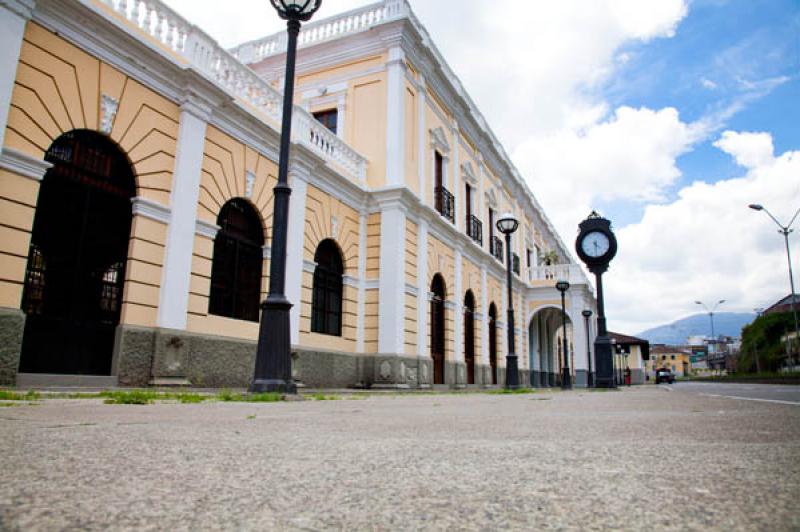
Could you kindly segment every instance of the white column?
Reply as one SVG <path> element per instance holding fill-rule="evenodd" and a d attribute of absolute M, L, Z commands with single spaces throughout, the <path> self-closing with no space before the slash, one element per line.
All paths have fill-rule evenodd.
<path fill-rule="evenodd" d="M 427 344 L 427 337 L 428 295 L 430 288 L 427 282 L 428 226 L 427 221 L 420 218 L 418 226 L 418 238 L 417 249 L 418 253 L 417 264 L 418 296 L 417 294 L 417 353 L 419 357 L 428 357 Z"/>
<path fill-rule="evenodd" d="M 361 212 L 359 218 L 359 256 L 358 273 L 359 281 L 357 311 L 357 329 L 356 334 L 357 348 L 357 352 L 364 353 L 364 335 L 366 280 L 366 265 L 367 243 L 367 213 Z"/>
<path fill-rule="evenodd" d="M 458 125 L 454 122 L 451 131 L 453 137 L 452 160 L 452 174 L 453 178 L 450 184 L 451 190 L 454 197 L 456 215 L 455 226 L 460 229 L 465 229 L 465 223 L 464 194 L 462 190 L 461 175 L 459 166 L 460 144 L 460 137 Z"/>
<path fill-rule="evenodd" d="M 405 57 L 403 51 L 398 47 L 389 49 L 389 56 L 387 64 L 387 123 L 386 140 L 387 144 L 386 155 L 386 185 L 401 185 L 405 183 L 404 173 L 405 163 L 405 86 Z"/>
<path fill-rule="evenodd" d="M 183 104 L 181 109 L 171 195 L 170 195 L 171 219 L 168 228 L 157 321 L 158 327 L 182 330 L 186 328 L 193 247 L 197 220 L 197 209 L 208 111 L 190 101 Z"/>
<path fill-rule="evenodd" d="M 386 205 L 381 207 L 380 263 L 379 294 L 380 301 L 379 308 L 379 331 L 378 348 L 380 353 L 403 353 L 404 343 L 405 281 L 405 242 L 406 218 L 404 210 L 398 205 Z"/>
<path fill-rule="evenodd" d="M 290 196 L 287 238 L 285 292 L 287 298 L 292 304 L 290 312 L 290 341 L 292 345 L 299 345 L 300 320 L 302 307 L 302 283 L 304 271 L 303 265 L 304 253 L 304 238 L 307 189 L 309 177 L 307 169 L 300 165 L 292 164 L 290 168 L 289 179 L 292 191 Z"/>
<path fill-rule="evenodd" d="M 489 365 L 489 307 L 487 289 L 487 273 L 486 266 L 482 264 L 481 271 L 481 313 L 483 318 L 480 323 L 481 345 L 481 360 L 484 365 Z"/>
<path fill-rule="evenodd" d="M 419 196 L 422 202 L 425 203 L 426 193 L 426 179 L 427 157 L 428 153 L 425 133 L 426 131 L 425 119 L 426 115 L 426 87 L 424 77 L 420 75 L 419 82 L 417 86 L 418 91 L 417 98 L 417 126 L 418 148 L 418 164 Z"/>
<path fill-rule="evenodd" d="M 9 109 L 16 76 L 18 62 L 26 24 L 31 17 L 35 4 L 34 0 L 4 0 L 0 5 L 0 147 L 4 146 L 4 136 L 7 124 Z"/>
<path fill-rule="evenodd" d="M 452 298 L 454 306 L 454 352 L 454 357 L 456 361 L 461 362 L 465 361 L 463 345 L 464 336 L 463 327 L 463 302 L 462 273 L 462 253 L 460 249 L 455 249 L 455 292 Z"/>

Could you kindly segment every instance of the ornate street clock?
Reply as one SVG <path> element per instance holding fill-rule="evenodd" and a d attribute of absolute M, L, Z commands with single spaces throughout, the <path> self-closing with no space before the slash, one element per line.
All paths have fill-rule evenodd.
<path fill-rule="evenodd" d="M 597 387 L 611 388 L 615 387 L 613 371 L 612 346 L 606 327 L 602 281 L 602 275 L 608 268 L 610 262 L 617 253 L 617 242 L 614 234 L 611 229 L 611 222 L 593 211 L 588 218 L 579 224 L 579 232 L 576 242 L 576 250 L 578 255 L 591 272 L 595 274 L 597 290 L 597 326 L 598 334 L 595 341 L 596 378 L 594 380 Z"/>

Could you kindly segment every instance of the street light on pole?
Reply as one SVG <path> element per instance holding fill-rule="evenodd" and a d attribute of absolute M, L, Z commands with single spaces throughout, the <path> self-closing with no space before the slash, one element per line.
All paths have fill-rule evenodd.
<path fill-rule="evenodd" d="M 587 342 L 587 356 L 588 366 L 587 387 L 593 387 L 593 380 L 592 357 L 591 349 L 590 332 L 590 327 L 589 320 L 592 315 L 592 311 L 588 309 L 582 310 L 582 315 L 585 320 L 585 326 Z"/>
<path fill-rule="evenodd" d="M 776 224 L 780 228 L 778 232 L 784 236 L 786 249 L 791 293 L 790 306 L 793 316 L 795 331 L 795 342 L 800 341 L 800 328 L 798 325 L 798 320 L 797 311 L 795 303 L 795 291 L 794 286 L 789 244 L 789 234 L 794 231 L 791 227 L 800 212 L 800 207 L 795 213 L 788 224 L 784 226 L 764 207 L 759 204 L 750 204 L 749 208 L 758 211 L 764 211 Z"/>
<path fill-rule="evenodd" d="M 570 286 L 569 282 L 560 279 L 556 284 L 557 289 L 561 295 L 562 332 L 564 361 L 561 384 L 562 389 L 568 389 L 572 388 L 569 362 L 569 358 L 567 338 L 566 320 L 565 301 L 565 294 Z"/>
<path fill-rule="evenodd" d="M 288 33 L 279 160 L 278 181 L 274 189 L 274 204 L 270 268 L 269 293 L 262 306 L 254 375 L 250 388 L 250 392 L 273 392 L 296 393 L 296 386 L 291 377 L 290 310 L 292 305 L 285 296 L 286 253 L 290 188 L 288 184 L 288 167 L 289 163 L 297 40 L 302 21 L 308 21 L 321 6 L 322 0 L 269 0 L 281 19 L 286 20 Z"/>
<path fill-rule="evenodd" d="M 716 347 L 716 340 L 714 326 L 714 312 L 720 305 L 727 300 L 722 299 L 715 303 L 711 309 L 704 303 L 700 301 L 695 301 L 695 304 L 703 306 L 708 314 L 710 318 L 711 332 L 711 341 L 713 341 Z M 711 349 L 711 342 L 709 342 L 709 353 Z M 714 349 L 715 355 L 716 353 L 716 349 Z"/>
<path fill-rule="evenodd" d="M 519 388 L 518 358 L 515 351 L 513 301 L 512 284 L 512 267 L 511 234 L 517 230 L 519 223 L 512 213 L 506 212 L 497 220 L 496 225 L 499 231 L 505 235 L 506 253 L 508 302 L 507 321 L 508 321 L 507 328 L 508 352 L 506 359 L 506 388 L 511 389 Z"/>

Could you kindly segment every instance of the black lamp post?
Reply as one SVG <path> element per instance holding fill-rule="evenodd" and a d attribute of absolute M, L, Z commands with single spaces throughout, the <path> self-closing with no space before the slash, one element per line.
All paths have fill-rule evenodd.
<path fill-rule="evenodd" d="M 790 228 L 800 212 L 800 209 L 797 210 L 789 223 L 785 226 L 780 223 L 766 208 L 759 204 L 750 204 L 749 208 L 758 211 L 764 211 L 779 227 L 779 233 L 784 236 L 789 270 L 789 275 L 791 294 L 790 307 L 792 311 L 793 315 L 795 330 L 795 343 L 800 341 L 800 330 L 795 302 L 795 292 L 793 280 L 793 275 L 790 255 L 789 240 L 788 241 L 789 234 L 794 230 Z"/>
<path fill-rule="evenodd" d="M 268 296 L 262 304 L 262 308 L 254 375 L 250 388 L 251 392 L 273 392 L 296 393 L 296 386 L 291 377 L 290 310 L 292 306 L 284 294 L 285 284 L 287 232 L 290 189 L 288 182 L 288 166 L 289 162 L 297 39 L 302 21 L 308 21 L 320 7 L 322 0 L 270 0 L 280 17 L 287 21 L 287 31 L 288 35 L 281 136 L 280 143 L 278 181 L 274 189 L 274 206 L 270 264 L 270 279 Z"/>
<path fill-rule="evenodd" d="M 593 387 L 593 379 L 592 358 L 590 336 L 590 329 L 589 320 L 592 315 L 592 311 L 588 309 L 582 310 L 582 315 L 585 320 L 585 326 L 587 342 L 587 356 L 588 366 L 587 387 Z"/>
<path fill-rule="evenodd" d="M 569 359 L 566 324 L 565 295 L 570 286 L 569 282 L 560 279 L 556 284 L 556 288 L 560 292 L 561 296 L 562 333 L 563 343 L 564 364 L 563 366 L 561 384 L 562 389 L 569 389 L 572 387 L 569 363 Z"/>
<path fill-rule="evenodd" d="M 505 235 L 506 255 L 508 300 L 507 325 L 508 353 L 506 357 L 506 388 L 511 389 L 519 388 L 518 358 L 515 352 L 514 324 L 513 305 L 512 282 L 512 267 L 511 234 L 517 230 L 519 222 L 509 211 L 500 217 L 496 222 L 496 226 L 499 231 Z"/>

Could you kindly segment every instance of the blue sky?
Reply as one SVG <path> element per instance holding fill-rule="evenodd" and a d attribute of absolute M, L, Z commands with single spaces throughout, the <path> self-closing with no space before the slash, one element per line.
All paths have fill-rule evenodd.
<path fill-rule="evenodd" d="M 607 314 L 611 329 L 630 334 L 698 312 L 694 300 L 728 300 L 720 310 L 745 311 L 767 306 L 789 292 L 785 250 L 772 222 L 763 214 L 747 209 L 747 203 L 762 203 L 786 223 L 800 205 L 800 0 L 508 0 L 502 6 L 482 0 L 407 0 L 528 183 L 569 249 L 573 248 L 577 225 L 594 208 L 611 219 L 617 231 L 620 250 L 605 279 Z M 228 47 L 279 31 L 284 27 L 265 0 L 233 0 L 224 3 L 166 0 L 170 5 Z M 325 0 L 316 20 L 368 4 L 374 0 Z M 795 272 L 800 274 L 800 226 L 791 239 Z"/>

